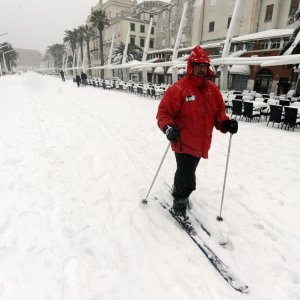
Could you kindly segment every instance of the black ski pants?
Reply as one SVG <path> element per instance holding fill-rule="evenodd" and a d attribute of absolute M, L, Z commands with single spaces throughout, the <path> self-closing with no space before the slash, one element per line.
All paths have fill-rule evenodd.
<path fill-rule="evenodd" d="M 196 179 L 195 172 L 199 162 L 201 158 L 197 158 L 190 155 L 186 154 L 175 153 L 176 160 L 177 164 L 177 169 L 175 173 L 174 180 L 174 185 L 172 194 L 175 199 L 188 198 L 192 192 L 192 191 L 196 189 Z"/>

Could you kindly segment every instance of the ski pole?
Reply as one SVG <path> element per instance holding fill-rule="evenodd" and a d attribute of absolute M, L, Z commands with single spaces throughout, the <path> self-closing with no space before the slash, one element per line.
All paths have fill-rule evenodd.
<path fill-rule="evenodd" d="M 171 143 L 168 143 L 168 145 L 165 151 L 162 159 L 160 163 L 156 173 L 150 187 L 148 192 L 146 196 L 142 201 L 143 204 L 147 204 L 148 202 L 148 200 L 147 199 L 153 186 L 157 176 L 163 163 L 170 146 Z"/>
<path fill-rule="evenodd" d="M 232 134 L 230 134 L 229 144 L 228 147 L 227 158 L 225 172 L 223 187 L 221 203 L 220 212 L 219 216 L 217 218 L 218 221 L 223 221 L 223 218 L 221 216 L 223 205 L 224 196 L 225 192 L 225 188 L 226 182 L 227 174 L 229 159 L 231 144 L 232 138 Z"/>

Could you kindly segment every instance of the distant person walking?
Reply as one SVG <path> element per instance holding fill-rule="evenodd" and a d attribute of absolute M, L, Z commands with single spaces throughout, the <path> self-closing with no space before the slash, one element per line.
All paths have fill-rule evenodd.
<path fill-rule="evenodd" d="M 62 69 L 60 72 L 61 77 L 63 82 L 65 81 L 64 71 Z"/>
<path fill-rule="evenodd" d="M 87 84 L 87 74 L 82 71 L 81 74 L 81 80 L 83 85 L 86 86 Z"/>
<path fill-rule="evenodd" d="M 80 87 L 81 79 L 80 75 L 76 75 L 76 82 L 78 87 Z"/>

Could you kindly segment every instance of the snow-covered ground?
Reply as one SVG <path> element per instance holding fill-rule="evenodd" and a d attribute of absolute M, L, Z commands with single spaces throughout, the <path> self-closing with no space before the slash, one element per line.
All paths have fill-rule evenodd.
<path fill-rule="evenodd" d="M 0 77 L 0 298 L 6 300 L 98 300 L 102 299 L 183 300 L 234 300 L 238 299 L 265 300 L 300 300 L 300 170 L 300 128 L 292 132 L 266 126 L 266 122 L 240 122 L 239 134 L 233 135 L 223 212 L 224 223 L 215 221 L 219 212 L 229 136 L 215 131 L 209 159 L 200 161 L 197 171 L 197 189 L 191 196 L 194 212 L 213 233 L 212 238 L 205 238 L 207 243 L 242 280 L 249 285 L 249 295 L 241 295 L 226 283 L 190 239 L 158 204 L 155 196 L 171 200 L 165 183 L 172 184 L 175 162 L 173 152 L 169 152 L 149 198 L 149 205 L 141 208 L 140 201 L 145 197 L 167 145 L 167 140 L 157 127 L 155 117 L 159 101 L 113 91 L 106 91 L 92 87 L 80 88 L 70 81 L 62 83 L 59 78 L 29 73 L 21 75 Z M 224 248 L 217 243 L 224 238 L 229 241 Z"/>

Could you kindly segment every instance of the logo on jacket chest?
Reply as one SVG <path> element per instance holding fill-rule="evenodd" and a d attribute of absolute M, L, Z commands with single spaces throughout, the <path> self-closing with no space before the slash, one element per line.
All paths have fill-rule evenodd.
<path fill-rule="evenodd" d="M 187 97 L 186 95 L 185 101 L 188 102 L 195 101 L 196 99 L 195 95 L 188 95 Z"/>

